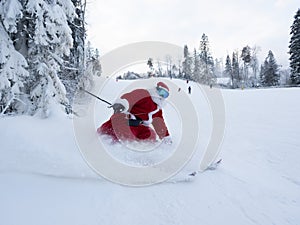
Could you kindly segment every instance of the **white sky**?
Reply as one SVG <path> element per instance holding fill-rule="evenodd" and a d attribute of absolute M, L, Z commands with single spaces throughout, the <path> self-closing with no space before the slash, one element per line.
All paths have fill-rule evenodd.
<path fill-rule="evenodd" d="M 99 49 L 101 56 L 114 49 L 130 43 L 144 41 L 161 41 L 183 46 L 187 44 L 191 52 L 194 48 L 198 49 L 202 34 L 205 33 L 208 37 L 212 54 L 214 58 L 223 58 L 223 62 L 228 54 L 231 56 L 233 51 L 238 49 L 240 50 L 248 44 L 251 48 L 255 45 L 261 48 L 259 55 L 260 63 L 264 60 L 269 50 L 272 50 L 278 63 L 288 68 L 289 62 L 288 48 L 290 37 L 290 27 L 294 19 L 293 17 L 300 6 L 298 0 L 202 0 L 129 0 L 125 1 L 117 0 L 88 0 L 87 7 L 88 38 L 94 47 Z"/>

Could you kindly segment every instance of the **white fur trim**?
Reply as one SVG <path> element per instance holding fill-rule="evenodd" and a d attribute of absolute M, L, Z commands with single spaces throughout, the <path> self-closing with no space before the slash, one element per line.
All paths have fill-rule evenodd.
<path fill-rule="evenodd" d="M 153 119 L 153 115 L 159 111 L 160 109 L 158 106 L 157 109 L 149 113 L 148 114 L 148 118 L 150 118 L 146 121 L 143 121 L 144 124 L 150 126 L 148 125 L 152 124 Z"/>
<path fill-rule="evenodd" d="M 156 88 L 148 90 L 153 101 L 161 108 L 163 108 L 163 107 L 165 104 L 165 99 L 158 95 Z"/>
<path fill-rule="evenodd" d="M 125 108 L 124 111 L 128 111 L 129 109 L 129 102 L 125 99 L 118 98 L 115 102 L 116 103 L 122 104 Z"/>

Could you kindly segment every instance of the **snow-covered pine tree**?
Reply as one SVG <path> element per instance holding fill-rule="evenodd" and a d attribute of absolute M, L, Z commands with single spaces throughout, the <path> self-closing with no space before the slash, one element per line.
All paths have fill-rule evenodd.
<path fill-rule="evenodd" d="M 227 55 L 225 63 L 224 77 L 230 77 L 231 79 L 232 73 L 232 69 L 231 60 L 229 55 Z"/>
<path fill-rule="evenodd" d="M 240 79 L 239 62 L 238 53 L 233 52 L 232 57 L 232 87 L 235 88 L 239 87 L 240 85 L 241 79 Z"/>
<path fill-rule="evenodd" d="M 42 116 L 47 117 L 49 112 L 49 106 L 52 101 L 60 103 L 64 105 L 68 105 L 68 100 L 66 96 L 66 90 L 58 76 L 58 74 L 64 64 L 64 56 L 69 55 L 73 42 L 70 28 L 68 25 L 68 20 L 71 20 L 75 14 L 73 5 L 70 0 L 53 0 L 49 1 L 41 0 L 28 0 L 24 10 L 29 14 L 30 26 L 28 31 L 31 38 L 28 41 L 28 57 L 27 59 L 30 66 L 29 70 L 31 76 L 29 90 L 32 103 L 32 113 L 40 112 Z"/>
<path fill-rule="evenodd" d="M 89 62 L 87 62 L 86 57 L 86 48 L 89 48 L 89 42 L 87 47 L 85 43 L 86 32 L 85 27 L 85 20 L 84 22 L 85 13 L 86 1 L 78 0 L 71 0 L 75 9 L 75 17 L 67 20 L 70 28 L 72 32 L 73 42 L 73 46 L 70 50 L 70 55 L 65 58 L 65 65 L 60 74 L 60 77 L 66 88 L 67 92 L 67 97 L 71 103 L 74 95 L 79 83 L 81 83 L 80 86 L 85 86 L 84 83 L 88 83 L 90 79 L 86 79 L 85 76 L 87 75 L 86 71 L 86 67 L 88 67 Z"/>
<path fill-rule="evenodd" d="M 263 86 L 268 86 L 265 84 L 265 80 L 264 76 L 265 72 L 265 68 L 267 68 L 268 64 L 266 59 L 262 65 L 261 65 L 259 77 L 260 85 Z"/>
<path fill-rule="evenodd" d="M 18 20 L 22 17 L 22 6 L 19 1 L 15 0 L 2 0 L 0 3 L 0 115 L 11 113 L 23 113 L 26 108 L 25 98 L 24 91 L 24 85 L 29 74 L 26 69 L 27 63 L 25 59 L 21 54 L 16 51 L 12 41 L 11 36 L 17 33 L 17 24 Z"/>
<path fill-rule="evenodd" d="M 184 58 L 182 64 L 182 72 L 185 79 L 190 80 L 192 77 L 192 59 L 189 52 L 188 47 L 186 44 L 184 47 Z"/>
<path fill-rule="evenodd" d="M 200 60 L 199 55 L 196 50 L 197 49 L 194 49 L 193 58 L 193 64 L 192 79 L 193 80 L 197 82 L 201 81 L 200 80 Z"/>
<path fill-rule="evenodd" d="M 291 36 L 289 48 L 290 48 L 289 54 L 290 52 L 290 60 L 291 74 L 290 79 L 292 84 L 295 85 L 296 83 L 296 85 L 300 84 L 300 10 L 299 8 L 294 17 L 294 21 L 291 27 L 291 33 L 290 31 Z"/>
<path fill-rule="evenodd" d="M 249 72 L 248 68 L 251 61 L 252 56 L 251 55 L 251 49 L 248 45 L 246 46 L 242 49 L 241 58 L 242 59 L 244 63 L 243 68 L 243 81 L 244 85 L 248 86 Z"/>
<path fill-rule="evenodd" d="M 233 85 L 232 85 L 234 81 L 233 77 L 233 73 L 232 69 L 231 60 L 229 55 L 227 55 L 225 65 L 224 75 L 225 77 L 229 77 L 231 80 L 231 86 L 233 89 Z"/>
<path fill-rule="evenodd" d="M 39 111 L 46 117 L 48 109 L 48 104 L 53 100 L 62 104 L 68 106 L 67 92 L 71 100 L 76 86 L 85 76 L 89 76 L 89 67 L 96 75 L 102 69 L 99 60 L 99 53 L 95 53 L 92 60 L 88 61 L 85 57 L 85 45 L 84 47 L 85 35 L 84 23 L 85 0 L 2 0 L 0 3 L 0 20 L 2 28 L 1 33 L 1 37 L 2 45 L 9 46 L 12 57 L 7 54 L 8 51 L 1 50 L 0 54 L 2 59 L 1 73 L 4 74 L 3 70 L 4 66 L 12 70 L 17 70 L 16 65 L 25 73 L 19 78 L 29 75 L 23 85 L 19 85 L 22 97 L 28 97 L 23 102 L 30 106 L 29 113 L 34 114 Z M 2 96 L 7 95 L 11 92 L 1 92 L 1 104 L 0 108 L 6 108 L 5 112 L 15 109 L 10 106 L 8 110 L 3 100 L 12 98 Z M 10 80 L 11 84 L 14 84 L 14 90 L 17 90 L 17 83 Z M 8 80 L 1 76 L 3 85 Z M 19 73 L 14 72 L 14 78 L 18 77 Z M 4 32 L 8 35 L 8 39 L 3 37 Z M 75 18 L 75 6 L 76 8 L 76 21 L 72 20 Z M 14 58 L 13 62 L 6 59 Z M 70 71 L 74 74 L 70 76 Z M 21 101 L 21 97 L 17 98 Z"/>
<path fill-rule="evenodd" d="M 270 50 L 267 57 L 266 58 L 262 67 L 261 74 L 261 82 L 263 86 L 278 86 L 280 83 L 280 77 L 278 68 L 278 64 L 276 62 L 273 52 Z"/>
<path fill-rule="evenodd" d="M 214 63 L 213 56 L 212 58 L 209 47 L 208 35 L 207 37 L 204 33 L 201 38 L 200 45 L 200 64 L 201 70 L 200 75 L 200 83 L 207 84 L 207 85 L 214 84 L 216 81 L 216 79 L 213 72 L 214 72 Z"/>

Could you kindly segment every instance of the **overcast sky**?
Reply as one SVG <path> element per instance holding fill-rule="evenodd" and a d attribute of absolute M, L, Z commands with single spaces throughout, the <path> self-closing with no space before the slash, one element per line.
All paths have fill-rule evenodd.
<path fill-rule="evenodd" d="M 237 49 L 241 50 L 244 46 L 248 45 L 252 47 L 255 45 L 261 48 L 259 56 L 261 61 L 266 57 L 269 50 L 272 50 L 278 63 L 288 68 L 289 62 L 288 48 L 290 37 L 289 32 L 296 12 L 300 6 L 298 0 L 180 0 L 109 0 L 88 0 L 87 7 L 88 38 L 94 47 L 99 49 L 101 55 L 105 54 L 114 49 L 130 43 L 144 41 L 161 41 L 183 46 L 186 44 L 192 52 L 193 48 L 199 49 L 199 45 L 202 34 L 205 33 L 208 37 L 212 54 L 214 58 L 221 58 L 225 59 L 227 54 L 231 56 L 233 51 Z"/>

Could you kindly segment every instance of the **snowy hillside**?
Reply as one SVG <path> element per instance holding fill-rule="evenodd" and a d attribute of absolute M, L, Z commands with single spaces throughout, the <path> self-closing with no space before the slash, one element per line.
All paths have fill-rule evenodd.
<path fill-rule="evenodd" d="M 300 105 L 295 104 L 300 97 L 300 89 L 230 90 L 222 90 L 226 111 L 226 132 L 218 159 L 222 157 L 222 162 L 216 170 L 208 170 L 199 174 L 192 180 L 185 182 L 185 175 L 192 171 L 197 171 L 212 128 L 211 116 L 204 98 L 197 85 L 193 83 L 187 84 L 182 81 L 174 81 L 181 89 L 177 92 L 173 92 L 173 97 L 185 94 L 190 98 L 198 114 L 198 123 L 201 128 L 197 150 L 192 159 L 179 174 L 162 183 L 144 187 L 135 188 L 112 183 L 98 176 L 87 164 L 79 151 L 74 133 L 72 118 L 65 115 L 58 109 L 54 109 L 49 119 L 25 116 L 0 118 L 0 126 L 2 131 L 0 137 L 0 225 L 51 225 L 55 224 L 72 225 L 126 225 L 151 225 L 155 224 L 168 225 L 214 225 L 218 224 L 243 225 L 261 224 L 266 225 L 292 225 L 300 224 L 300 165 L 298 161 L 300 157 L 300 141 L 299 137 L 300 117 Z M 111 148 L 111 154 L 124 163 L 144 166 L 169 157 L 181 138 L 180 128 L 181 124 L 175 109 L 170 103 L 165 110 L 165 117 L 174 141 L 171 146 L 164 145 L 146 157 L 141 157 L 136 153 L 129 153 L 119 144 L 110 147 L 109 141 L 101 139 L 105 145 Z M 119 92 L 125 89 L 129 81 L 118 81 L 110 80 L 100 94 L 111 102 L 117 97 Z M 110 116 L 111 112 L 104 103 L 98 102 L 95 109 L 94 127 L 88 128 L 94 130 Z M 188 85 L 192 85 L 192 95 L 187 94 Z"/>

